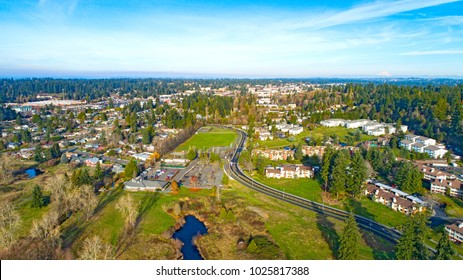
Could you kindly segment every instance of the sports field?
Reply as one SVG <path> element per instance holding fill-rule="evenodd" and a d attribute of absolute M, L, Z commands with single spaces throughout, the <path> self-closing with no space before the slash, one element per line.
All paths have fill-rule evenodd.
<path fill-rule="evenodd" d="M 206 150 L 212 147 L 229 146 L 233 143 L 237 136 L 236 133 L 230 130 L 213 127 L 209 131 L 205 132 L 199 132 L 182 144 L 175 151 L 187 151 L 191 147 L 195 147 L 198 149 Z"/>

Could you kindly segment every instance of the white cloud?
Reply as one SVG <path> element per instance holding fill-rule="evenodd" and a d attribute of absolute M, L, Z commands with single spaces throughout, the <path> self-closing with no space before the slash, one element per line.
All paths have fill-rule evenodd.
<path fill-rule="evenodd" d="M 409 56 L 414 56 L 433 55 L 448 55 L 463 54 L 463 50 L 433 50 L 429 51 L 415 51 L 400 53 L 400 55 Z"/>
<path fill-rule="evenodd" d="M 316 29 L 330 27 L 362 21 L 385 17 L 404 12 L 416 10 L 428 7 L 436 6 L 448 3 L 457 2 L 461 0 L 404 0 L 394 1 L 388 0 L 390 1 L 379 1 L 354 7 L 348 10 L 335 13 L 326 13 L 313 17 L 309 20 L 304 21 L 294 26 L 296 28 L 311 28 Z"/>

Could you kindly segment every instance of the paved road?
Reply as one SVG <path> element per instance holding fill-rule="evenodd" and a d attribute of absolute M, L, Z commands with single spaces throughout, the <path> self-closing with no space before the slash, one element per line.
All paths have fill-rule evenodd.
<path fill-rule="evenodd" d="M 453 223 L 457 221 L 461 221 L 462 219 L 451 217 L 448 216 L 442 208 L 440 208 L 439 203 L 434 200 L 430 199 L 432 198 L 423 197 L 423 200 L 427 202 L 429 206 L 430 204 L 431 206 L 433 211 L 433 215 L 429 218 L 430 224 L 430 226 L 434 228 L 435 227 L 445 224 L 449 224 Z"/>
<path fill-rule="evenodd" d="M 199 161 L 199 159 L 197 158 L 192 161 L 190 161 L 189 165 L 185 168 L 181 169 L 174 177 L 174 180 L 178 182 L 193 168 L 194 168 Z"/>

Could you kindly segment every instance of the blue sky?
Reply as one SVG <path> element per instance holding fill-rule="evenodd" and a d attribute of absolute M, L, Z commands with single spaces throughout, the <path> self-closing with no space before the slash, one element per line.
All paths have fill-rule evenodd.
<path fill-rule="evenodd" d="M 367 76 L 463 76 L 463 2 L 458 0 L 340 1 L 263 1 L 206 1 L 134 0 L 122 1 L 100 0 L 38 0 L 34 1 L 0 0 L 0 76 L 33 76 L 138 75 L 197 75 L 243 77 L 313 77 L 340 76 L 344 77 Z"/>

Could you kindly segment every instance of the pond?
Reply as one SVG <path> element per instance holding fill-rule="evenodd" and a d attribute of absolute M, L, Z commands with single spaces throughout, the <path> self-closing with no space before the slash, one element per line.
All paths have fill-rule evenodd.
<path fill-rule="evenodd" d="M 34 168 L 29 168 L 31 169 L 27 169 L 25 172 L 29 177 L 30 179 L 35 178 L 38 174 L 37 170 Z"/>
<path fill-rule="evenodd" d="M 173 238 L 178 239 L 184 243 L 181 249 L 181 252 L 183 255 L 184 260 L 201 260 L 203 259 L 199 252 L 198 248 L 194 245 L 193 240 L 196 236 L 201 235 L 207 234 L 207 229 L 205 225 L 194 216 L 189 215 L 185 217 L 185 224 L 178 230 L 173 234 Z"/>

